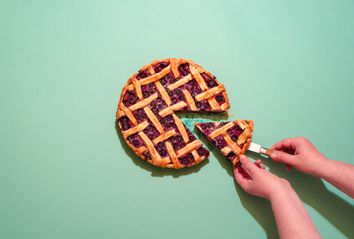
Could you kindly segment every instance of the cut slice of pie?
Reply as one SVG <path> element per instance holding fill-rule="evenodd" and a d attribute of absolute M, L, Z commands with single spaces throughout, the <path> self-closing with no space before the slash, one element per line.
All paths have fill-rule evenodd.
<path fill-rule="evenodd" d="M 144 160 L 156 166 L 166 168 L 180 168 L 192 166 L 201 162 L 209 155 L 209 152 L 195 136 L 186 128 L 184 124 L 175 113 L 179 111 L 200 112 L 224 112 L 228 110 L 230 106 L 225 87 L 209 72 L 190 60 L 173 58 L 156 60 L 144 66 L 136 73 L 131 76 L 122 91 L 116 115 L 116 123 L 120 130 L 125 140 L 135 153 Z"/>
<path fill-rule="evenodd" d="M 254 128 L 252 120 L 234 120 L 236 121 L 222 122 L 213 122 L 197 123 L 195 124 L 198 129 L 221 151 L 224 156 L 234 164 L 236 164 L 239 160 L 239 156 L 245 153 L 249 146 L 251 142 L 253 129 Z"/>

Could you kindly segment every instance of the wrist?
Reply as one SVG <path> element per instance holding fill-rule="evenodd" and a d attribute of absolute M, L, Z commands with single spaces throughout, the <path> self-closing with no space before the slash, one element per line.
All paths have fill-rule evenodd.
<path fill-rule="evenodd" d="M 282 181 L 278 186 L 273 188 L 273 189 L 269 194 L 267 197 L 268 200 L 272 202 L 273 201 L 277 201 L 275 200 L 281 199 L 281 200 L 287 197 L 293 193 L 294 192 L 291 185 L 288 181 L 284 180 L 282 180 Z"/>
<path fill-rule="evenodd" d="M 316 165 L 316 166 L 310 174 L 317 177 L 321 178 L 325 178 L 326 174 L 326 173 L 331 166 L 331 164 L 332 160 L 327 158 L 324 156 L 322 156 L 321 160 L 320 160 L 318 165 Z"/>

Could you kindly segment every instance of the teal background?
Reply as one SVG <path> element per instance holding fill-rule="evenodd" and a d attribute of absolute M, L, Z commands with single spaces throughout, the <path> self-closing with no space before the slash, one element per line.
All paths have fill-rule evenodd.
<path fill-rule="evenodd" d="M 328 157 L 353 164 L 354 42 L 354 2 L 350 0 L 232 1 L 67 1 L 0 1 L 0 3 L 0 238 L 76 238 L 278 238 L 275 224 L 268 201 L 245 194 L 233 181 L 230 165 L 215 151 L 209 160 L 193 168 L 177 171 L 154 168 L 133 156 L 117 134 L 114 124 L 116 107 L 121 89 L 130 75 L 155 58 L 182 57 L 192 59 L 216 75 L 227 87 L 231 103 L 230 118 L 254 119 L 255 123 L 254 142 L 268 146 L 285 137 L 306 136 Z M 317 227 L 325 238 L 354 238 L 354 201 L 330 185 L 312 177 L 293 171 L 288 173 L 283 167 L 264 159 L 264 163 L 276 174 L 288 179 L 304 202 Z M 260 156 L 249 154 L 254 160 Z"/>

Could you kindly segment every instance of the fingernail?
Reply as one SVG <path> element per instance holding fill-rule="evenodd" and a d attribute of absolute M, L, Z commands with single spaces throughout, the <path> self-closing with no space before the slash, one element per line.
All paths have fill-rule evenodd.
<path fill-rule="evenodd" d="M 276 152 L 274 151 L 272 151 L 270 155 L 271 158 L 274 159 L 276 158 Z"/>
<path fill-rule="evenodd" d="M 242 155 L 240 155 L 239 158 L 243 160 L 246 159 L 246 156 Z"/>

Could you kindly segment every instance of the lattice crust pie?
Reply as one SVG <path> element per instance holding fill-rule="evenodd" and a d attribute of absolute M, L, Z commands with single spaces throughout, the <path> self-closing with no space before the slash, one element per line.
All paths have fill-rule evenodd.
<path fill-rule="evenodd" d="M 122 91 L 116 116 L 118 125 L 125 140 L 138 156 L 150 163 L 159 167 L 176 168 L 181 168 L 194 165 L 200 162 L 209 156 L 209 151 L 203 147 L 201 142 L 188 130 L 180 119 L 176 116 L 175 112 L 181 111 L 202 112 L 222 112 L 229 109 L 229 103 L 225 88 L 212 74 L 190 60 L 171 58 L 170 59 L 158 60 L 142 67 L 138 72 L 131 76 Z"/>
<path fill-rule="evenodd" d="M 239 160 L 239 156 L 245 153 L 249 146 L 251 142 L 253 129 L 254 128 L 252 120 L 234 120 L 236 121 L 224 122 L 215 122 L 197 123 L 195 124 L 198 129 L 221 151 L 224 156 L 234 164 L 236 164 Z"/>

